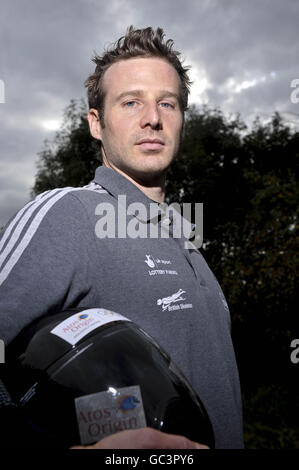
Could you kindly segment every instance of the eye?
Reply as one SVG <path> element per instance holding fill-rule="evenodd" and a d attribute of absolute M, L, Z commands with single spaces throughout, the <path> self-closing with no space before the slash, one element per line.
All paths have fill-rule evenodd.
<path fill-rule="evenodd" d="M 174 108 L 174 105 L 170 104 L 172 103 L 165 102 L 161 102 L 163 103 L 160 103 L 162 107 L 166 109 L 173 108 Z"/>
<path fill-rule="evenodd" d="M 129 101 L 125 103 L 124 104 L 125 107 L 129 107 L 130 108 L 134 107 L 134 106 L 136 103 L 136 101 L 132 100 L 130 101 Z"/>

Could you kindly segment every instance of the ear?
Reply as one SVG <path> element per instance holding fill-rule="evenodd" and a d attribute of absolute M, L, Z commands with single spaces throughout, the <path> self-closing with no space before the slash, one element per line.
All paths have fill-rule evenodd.
<path fill-rule="evenodd" d="M 102 130 L 99 118 L 99 115 L 97 110 L 93 108 L 91 108 L 88 113 L 87 120 L 88 118 L 90 132 L 93 137 L 98 140 L 101 140 L 102 134 Z"/>

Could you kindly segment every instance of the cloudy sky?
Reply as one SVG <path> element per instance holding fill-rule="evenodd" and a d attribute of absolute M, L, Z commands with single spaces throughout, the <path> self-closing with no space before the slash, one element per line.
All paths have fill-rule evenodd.
<path fill-rule="evenodd" d="M 52 139 L 61 122 L 63 110 L 73 98 L 78 99 L 85 97 L 84 81 L 93 70 L 91 59 L 93 51 L 102 52 L 103 48 L 123 35 L 128 25 L 132 24 L 137 27 L 162 26 L 167 36 L 174 39 L 176 49 L 182 51 L 185 63 L 192 66 L 193 88 L 190 101 L 219 107 L 226 113 L 239 113 L 249 124 L 257 114 L 266 120 L 277 109 L 292 126 L 299 122 L 299 104 L 291 101 L 292 81 L 299 78 L 299 0 L 65 0 L 1 0 L 0 11 L 0 227 L 29 200 L 36 172 L 37 153 L 41 150 L 45 139 Z"/>

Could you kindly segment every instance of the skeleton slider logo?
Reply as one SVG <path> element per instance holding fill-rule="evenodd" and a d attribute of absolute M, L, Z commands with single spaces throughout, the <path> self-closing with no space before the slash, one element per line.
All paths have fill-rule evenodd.
<path fill-rule="evenodd" d="M 171 308 L 171 307 L 173 303 L 185 300 L 184 296 L 183 298 L 182 295 L 183 294 L 187 292 L 179 288 L 179 290 L 178 291 L 170 296 L 162 298 L 157 300 L 157 305 L 161 305 L 162 307 L 162 311 L 176 309 L 176 308 Z M 178 309 L 181 307 L 179 306 L 177 306 L 177 310 Z"/>

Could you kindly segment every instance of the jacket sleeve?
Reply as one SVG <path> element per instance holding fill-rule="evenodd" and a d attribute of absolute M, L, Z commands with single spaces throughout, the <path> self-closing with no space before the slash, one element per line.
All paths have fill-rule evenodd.
<path fill-rule="evenodd" d="M 0 447 L 3 448 L 41 448 L 64 448 L 69 447 L 68 443 L 61 442 L 56 437 L 45 430 L 32 421 L 30 417 L 19 407 L 13 403 L 3 383 L 0 378 L 0 420 L 2 429 Z"/>
<path fill-rule="evenodd" d="M 4 340 L 5 345 L 9 344 L 23 328 L 39 317 L 45 315 L 58 312 L 64 309 L 74 307 L 89 289 L 89 262 L 94 241 L 92 229 L 84 207 L 76 196 L 73 188 L 49 191 L 29 203 L 13 218 L 2 233 L 0 243 L 0 339 Z"/>

